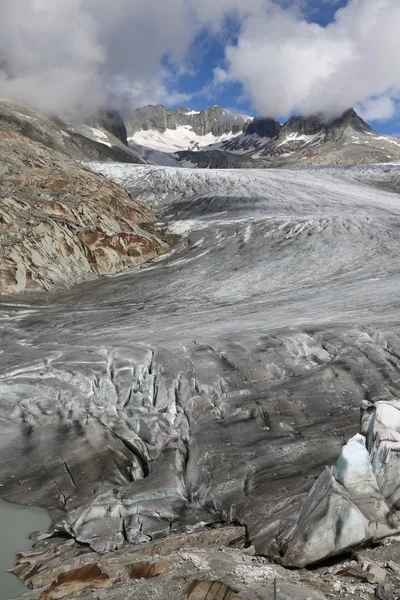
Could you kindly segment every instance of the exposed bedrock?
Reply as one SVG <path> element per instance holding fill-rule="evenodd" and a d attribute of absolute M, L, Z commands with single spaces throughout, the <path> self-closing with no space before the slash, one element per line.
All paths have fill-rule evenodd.
<path fill-rule="evenodd" d="M 120 186 L 83 168 L 71 160 L 72 147 L 71 134 L 52 121 L 34 112 L 24 115 L 13 106 L 0 103 L 0 295 L 26 291 L 40 291 L 69 286 L 75 283 L 101 275 L 110 275 L 127 268 L 134 267 L 163 253 L 169 247 L 160 238 L 154 226 L 155 217 L 148 206 L 131 198 Z M 80 158 L 86 156 L 82 150 Z"/>

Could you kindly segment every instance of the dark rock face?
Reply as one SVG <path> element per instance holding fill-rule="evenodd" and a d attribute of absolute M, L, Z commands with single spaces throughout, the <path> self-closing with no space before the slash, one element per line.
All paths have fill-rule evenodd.
<path fill-rule="evenodd" d="M 252 122 L 250 122 L 245 131 L 245 135 L 251 135 L 255 134 L 262 138 L 275 138 L 279 133 L 282 128 L 280 123 L 272 119 L 260 117 L 256 117 Z"/>
<path fill-rule="evenodd" d="M 237 115 L 218 106 L 196 112 L 184 107 L 181 107 L 175 110 L 167 110 L 163 105 L 156 105 L 136 109 L 127 121 L 127 125 L 128 137 L 141 130 L 155 130 L 160 132 L 164 132 L 168 129 L 175 129 L 179 126 L 183 125 L 190 126 L 197 135 L 203 136 L 210 133 L 217 137 L 227 133 L 237 133 L 243 130 L 244 126 L 248 122 L 242 115 Z"/>
<path fill-rule="evenodd" d="M 368 145 L 372 142 L 365 135 L 369 133 L 374 133 L 370 126 L 361 119 L 354 110 L 350 109 L 340 117 L 328 122 L 324 119 L 323 115 L 316 115 L 307 117 L 293 116 L 286 122 L 280 130 L 278 137 L 266 146 L 262 156 L 269 157 L 279 157 L 283 155 L 301 153 L 300 160 L 304 160 L 309 149 L 316 159 L 319 153 L 322 157 L 326 150 L 331 151 L 337 149 L 354 137 L 360 136 Z"/>
<path fill-rule="evenodd" d="M 278 136 L 282 126 L 277 122 L 270 118 L 256 118 L 247 125 L 244 133 L 229 140 L 221 144 L 220 150 L 227 154 L 225 161 L 227 168 L 238 168 L 246 166 L 252 167 L 250 155 L 249 157 L 234 156 L 235 154 L 240 155 L 252 154 L 263 149 L 269 141 Z M 222 167 L 223 159 L 215 157 L 216 164 Z M 202 160 L 194 158 L 194 162 L 197 163 Z"/>
<path fill-rule="evenodd" d="M 127 133 L 125 124 L 121 114 L 118 111 L 110 109 L 105 109 L 99 112 L 99 122 L 100 126 L 122 142 L 124 145 L 128 146 Z"/>
<path fill-rule="evenodd" d="M 284 139 L 291 134 L 311 136 L 320 133 L 325 134 L 328 139 L 334 139 L 338 140 L 341 136 L 345 135 L 346 130 L 350 129 L 357 132 L 364 133 L 373 131 L 371 127 L 357 115 L 353 108 L 343 114 L 342 116 L 327 122 L 322 115 L 316 115 L 307 117 L 297 116 L 291 117 L 283 126 L 280 131 L 279 139 Z"/>
<path fill-rule="evenodd" d="M 209 150 L 209 151 L 204 150 L 202 151 L 181 151 L 176 153 L 180 160 L 188 161 L 200 168 L 218 168 L 222 169 L 231 168 L 244 168 L 252 166 L 251 158 L 239 156 L 237 156 L 228 151 Z M 233 142 L 229 144 L 229 148 L 232 148 Z"/>
<path fill-rule="evenodd" d="M 292 134 L 303 135 L 315 135 L 325 128 L 324 127 L 321 117 L 317 116 L 304 117 L 300 116 L 293 116 L 284 124 L 280 131 L 279 139 L 285 139 L 288 135 Z"/>

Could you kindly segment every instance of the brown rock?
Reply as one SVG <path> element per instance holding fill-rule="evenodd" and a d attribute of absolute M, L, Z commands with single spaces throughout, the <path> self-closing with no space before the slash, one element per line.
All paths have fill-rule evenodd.
<path fill-rule="evenodd" d="M 71 569 L 59 574 L 49 588 L 41 594 L 40 600 L 58 600 L 64 598 L 75 598 L 90 589 L 101 589 L 110 587 L 117 582 L 121 583 L 128 580 L 151 579 L 166 573 L 174 561 L 168 560 L 164 560 L 152 563 L 148 562 L 139 562 L 131 564 L 119 563 L 108 563 L 105 561 L 88 564 L 75 569 Z"/>
<path fill-rule="evenodd" d="M 171 564 L 171 561 L 165 560 L 153 563 L 143 562 L 135 563 L 126 567 L 130 579 L 150 579 L 161 575 L 167 572 Z"/>
<path fill-rule="evenodd" d="M 148 206 L 129 197 L 122 187 L 80 166 L 69 158 L 68 149 L 63 147 L 65 137 L 55 123 L 35 115 L 35 127 L 40 129 L 41 136 L 36 132 L 31 140 L 31 129 L 21 129 L 18 120 L 2 119 L 0 109 L 0 161 L 3 165 L 0 193 L 0 295 L 33 290 L 39 291 L 69 286 L 77 282 L 100 275 L 113 274 L 121 270 L 134 267 L 164 252 L 168 246 L 148 229 L 155 221 L 154 215 Z M 42 136 L 46 144 L 37 141 Z"/>
<path fill-rule="evenodd" d="M 73 598 L 82 593 L 89 588 L 99 589 L 107 586 L 110 582 L 110 577 L 102 571 L 101 567 L 97 563 L 93 563 L 78 569 L 61 574 L 57 578 L 47 591 L 43 592 L 40 597 L 40 600 L 56 600 L 69 597 Z"/>
<path fill-rule="evenodd" d="M 224 583 L 220 581 L 203 581 L 195 580 L 190 582 L 184 590 L 182 596 L 188 600 L 234 600 L 242 598 L 244 596 L 239 596 L 234 590 Z"/>

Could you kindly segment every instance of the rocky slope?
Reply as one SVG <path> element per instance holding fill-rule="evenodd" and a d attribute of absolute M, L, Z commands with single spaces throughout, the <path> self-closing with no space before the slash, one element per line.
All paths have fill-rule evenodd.
<path fill-rule="evenodd" d="M 21 553 L 13 570 L 33 590 L 24 596 L 24 600 L 75 600 L 122 600 L 132 597 L 149 600 L 241 600 L 274 600 L 274 581 L 278 598 L 284 600 L 341 600 L 344 596 L 349 600 L 397 600 L 400 586 L 400 541 L 370 550 L 360 550 L 351 559 L 329 567 L 321 567 L 312 571 L 289 571 L 254 554 L 254 548 L 247 544 L 244 528 L 227 526 L 169 538 L 137 546 L 133 546 L 102 556 L 69 540 L 58 538 L 38 542 L 33 551 Z"/>
<path fill-rule="evenodd" d="M 282 127 L 277 123 L 269 119 L 256 119 L 244 133 L 232 140 L 219 145 L 216 149 L 226 154 L 224 161 L 220 158 L 216 159 L 205 147 L 200 155 L 190 152 L 178 153 L 182 160 L 188 161 L 200 167 L 221 167 L 222 161 L 225 167 L 232 168 L 242 167 L 267 168 L 339 165 L 346 164 L 368 164 L 400 161 L 400 143 L 398 139 L 382 135 L 376 132 L 356 114 L 355 110 L 349 110 L 341 117 L 327 124 L 320 116 L 302 117 L 292 117 Z"/>
<path fill-rule="evenodd" d="M 40 291 L 68 285 L 97 275 L 112 274 L 125 268 L 132 267 L 163 252 L 167 245 L 151 232 L 155 217 L 147 206 L 130 198 L 121 187 L 79 166 L 73 159 L 93 158 L 106 160 L 116 158 L 139 162 L 140 158 L 110 135 L 109 140 L 115 140 L 113 145 L 94 141 L 59 122 L 22 107 L 18 107 L 2 102 L 0 108 L 0 294 L 6 294 L 28 290 Z"/>

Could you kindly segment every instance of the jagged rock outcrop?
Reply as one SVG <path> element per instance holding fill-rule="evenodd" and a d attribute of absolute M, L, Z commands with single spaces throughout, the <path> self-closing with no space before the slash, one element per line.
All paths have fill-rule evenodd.
<path fill-rule="evenodd" d="M 324 129 L 324 122 L 322 116 L 312 116 L 308 117 L 298 116 L 292 116 L 282 127 L 279 133 L 279 140 L 282 141 L 292 134 L 299 136 L 306 135 L 306 136 L 319 134 L 317 133 Z"/>
<path fill-rule="evenodd" d="M 220 144 L 219 150 L 225 152 L 238 155 L 244 154 L 252 155 L 258 151 L 262 150 L 269 141 L 277 137 L 282 127 L 280 123 L 272 119 L 259 117 L 249 123 L 246 127 L 244 133 Z M 230 155 L 227 160 L 232 164 L 233 160 Z M 241 164 L 243 165 L 243 159 Z"/>
<path fill-rule="evenodd" d="M 162 105 L 151 106 L 151 105 L 135 109 L 132 114 L 127 120 L 126 125 L 127 125 L 128 137 L 132 137 L 135 133 L 141 130 L 155 130 L 162 133 L 169 129 L 175 130 L 179 126 L 190 126 L 194 133 L 201 137 L 211 132 L 216 138 L 227 133 L 236 133 L 240 132 L 251 118 L 246 117 L 227 110 L 217 105 L 211 108 L 200 111 L 194 111 L 188 108 L 182 107 L 175 110 L 168 110 Z"/>
<path fill-rule="evenodd" d="M 98 118 L 93 121 L 99 125 L 101 129 L 105 130 L 118 139 L 126 146 L 128 146 L 127 133 L 126 127 L 122 116 L 117 110 L 109 109 L 103 109 L 99 111 Z"/>
<path fill-rule="evenodd" d="M 306 135 L 314 135 L 322 131 L 329 137 L 335 137 L 337 138 L 345 133 L 346 129 L 349 129 L 363 133 L 369 132 L 373 132 L 372 128 L 358 115 L 354 109 L 349 109 L 341 116 L 334 119 L 328 120 L 322 115 L 313 115 L 308 117 L 298 116 L 293 116 L 282 126 L 279 138 L 284 140 L 289 134 Z"/>
<path fill-rule="evenodd" d="M 353 109 L 349 109 L 342 116 L 328 122 L 323 115 L 316 115 L 307 117 L 297 116 L 293 116 L 282 126 L 276 139 L 271 142 L 259 156 L 273 156 L 286 155 L 300 151 L 304 153 L 307 150 L 318 147 L 321 153 L 326 152 L 331 144 L 344 144 L 349 140 L 356 139 L 357 135 L 364 139 L 364 143 L 368 144 L 372 141 L 365 137 L 365 134 L 376 134 L 366 122 L 361 119 Z"/>
<path fill-rule="evenodd" d="M 132 267 L 163 252 L 167 245 L 150 231 L 155 217 L 147 206 L 130 198 L 122 188 L 77 165 L 69 157 L 85 157 L 85 143 L 90 147 L 90 140 L 85 140 L 84 145 L 76 145 L 76 138 L 51 120 L 36 113 L 24 114 L 11 105 L 1 104 L 0 109 L 0 249 L 0 294 L 6 294 L 25 291 L 41 291 L 69 285 L 97 275 L 112 274 L 125 268 Z"/>
<path fill-rule="evenodd" d="M 348 130 L 355 131 L 361 133 L 373 134 L 375 133 L 368 123 L 363 120 L 356 112 L 354 109 L 350 109 L 341 116 L 325 124 L 325 129 L 328 139 L 337 139 Z"/>

